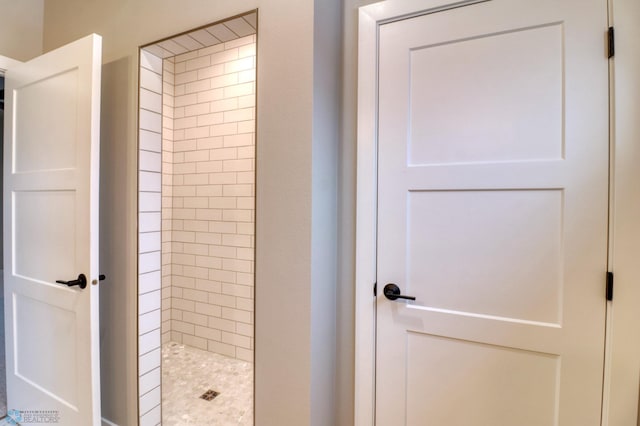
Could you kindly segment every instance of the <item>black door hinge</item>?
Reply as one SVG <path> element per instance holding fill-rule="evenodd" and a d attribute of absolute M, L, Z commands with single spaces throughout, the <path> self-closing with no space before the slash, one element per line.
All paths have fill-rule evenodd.
<path fill-rule="evenodd" d="M 373 295 L 376 296 L 377 296 L 377 283 L 378 282 L 374 283 L 373 290 Z"/>
<path fill-rule="evenodd" d="M 615 44 L 614 31 L 614 27 L 609 27 L 608 32 L 608 58 L 610 58 L 614 57 L 615 53 Z"/>
<path fill-rule="evenodd" d="M 607 272 L 606 289 L 606 298 L 608 301 L 612 301 L 613 297 L 613 293 L 614 277 L 613 272 Z"/>

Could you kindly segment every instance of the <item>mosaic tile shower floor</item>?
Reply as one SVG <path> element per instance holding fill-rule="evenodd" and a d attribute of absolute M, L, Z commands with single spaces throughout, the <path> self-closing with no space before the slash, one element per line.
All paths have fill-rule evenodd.
<path fill-rule="evenodd" d="M 172 342 L 162 346 L 162 416 L 163 426 L 179 426 L 183 425 L 204 426 L 253 426 L 253 364 Z M 199 398 L 210 389 L 220 393 L 210 401 Z"/>

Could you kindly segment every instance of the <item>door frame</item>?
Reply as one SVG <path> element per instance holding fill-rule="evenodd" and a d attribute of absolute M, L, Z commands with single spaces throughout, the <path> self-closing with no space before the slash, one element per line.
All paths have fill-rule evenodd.
<path fill-rule="evenodd" d="M 638 411 L 640 372 L 640 336 L 637 332 L 637 326 L 640 322 L 640 286 L 636 282 L 640 277 L 640 243 L 640 189 L 636 183 L 640 180 L 640 143 L 640 90 L 640 86 L 634 77 L 640 74 L 640 46 L 633 41 L 640 39 L 640 29 L 636 24 L 640 18 L 640 4 L 635 0 L 608 0 L 609 24 L 616 27 L 616 56 L 609 61 L 610 109 L 610 149 L 609 270 L 615 273 L 615 302 L 607 302 L 604 385 L 601 426 L 639 424 Z M 400 2 L 388 0 L 359 8 L 358 51 L 356 230 L 355 301 L 354 425 L 375 425 L 375 385 L 376 299 L 372 289 L 376 281 L 377 201 L 377 99 L 378 31 L 381 24 L 420 15 L 488 0 L 407 0 Z"/>

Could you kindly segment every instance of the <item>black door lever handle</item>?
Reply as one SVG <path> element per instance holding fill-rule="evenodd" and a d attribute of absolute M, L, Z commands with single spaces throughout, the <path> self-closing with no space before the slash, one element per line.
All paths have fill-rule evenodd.
<path fill-rule="evenodd" d="M 402 295 L 399 287 L 396 284 L 390 283 L 386 284 L 383 290 L 384 296 L 390 300 L 402 299 L 411 300 L 416 300 L 416 298 L 412 296 Z"/>
<path fill-rule="evenodd" d="M 56 283 L 64 284 L 70 287 L 74 286 L 78 286 L 82 289 L 86 288 L 87 284 L 87 280 L 85 275 L 84 274 L 80 274 L 76 280 L 65 281 L 63 280 L 56 280 Z"/>

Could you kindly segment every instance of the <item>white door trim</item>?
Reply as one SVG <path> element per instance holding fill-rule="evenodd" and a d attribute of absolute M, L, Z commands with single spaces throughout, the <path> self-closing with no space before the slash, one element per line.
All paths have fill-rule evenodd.
<path fill-rule="evenodd" d="M 609 304 L 607 319 L 607 348 L 605 364 L 605 385 L 602 426 L 636 424 L 638 413 L 640 366 L 640 336 L 637 332 L 637 326 L 640 322 L 640 285 L 636 282 L 640 277 L 640 243 L 640 189 L 637 184 L 640 180 L 640 126 L 637 119 L 640 114 L 640 88 L 634 76 L 640 75 L 640 45 L 634 42 L 640 38 L 640 28 L 635 25 L 640 17 L 640 7 L 635 0 L 609 0 L 617 35 L 616 57 L 611 67 L 612 107 L 611 177 L 610 270 L 614 271 L 616 278 L 614 302 Z M 377 61 L 378 28 L 382 23 L 452 7 L 456 7 L 485 0 L 454 1 L 438 0 L 388 0 L 359 8 L 358 51 L 358 87 L 356 236 L 354 402 L 354 424 L 358 426 L 375 425 L 375 341 L 376 315 L 373 285 L 376 281 L 377 171 Z"/>
<path fill-rule="evenodd" d="M 0 76 L 2 76 L 5 74 L 6 70 L 13 66 L 23 63 L 21 62 L 4 56 L 0 56 Z"/>

